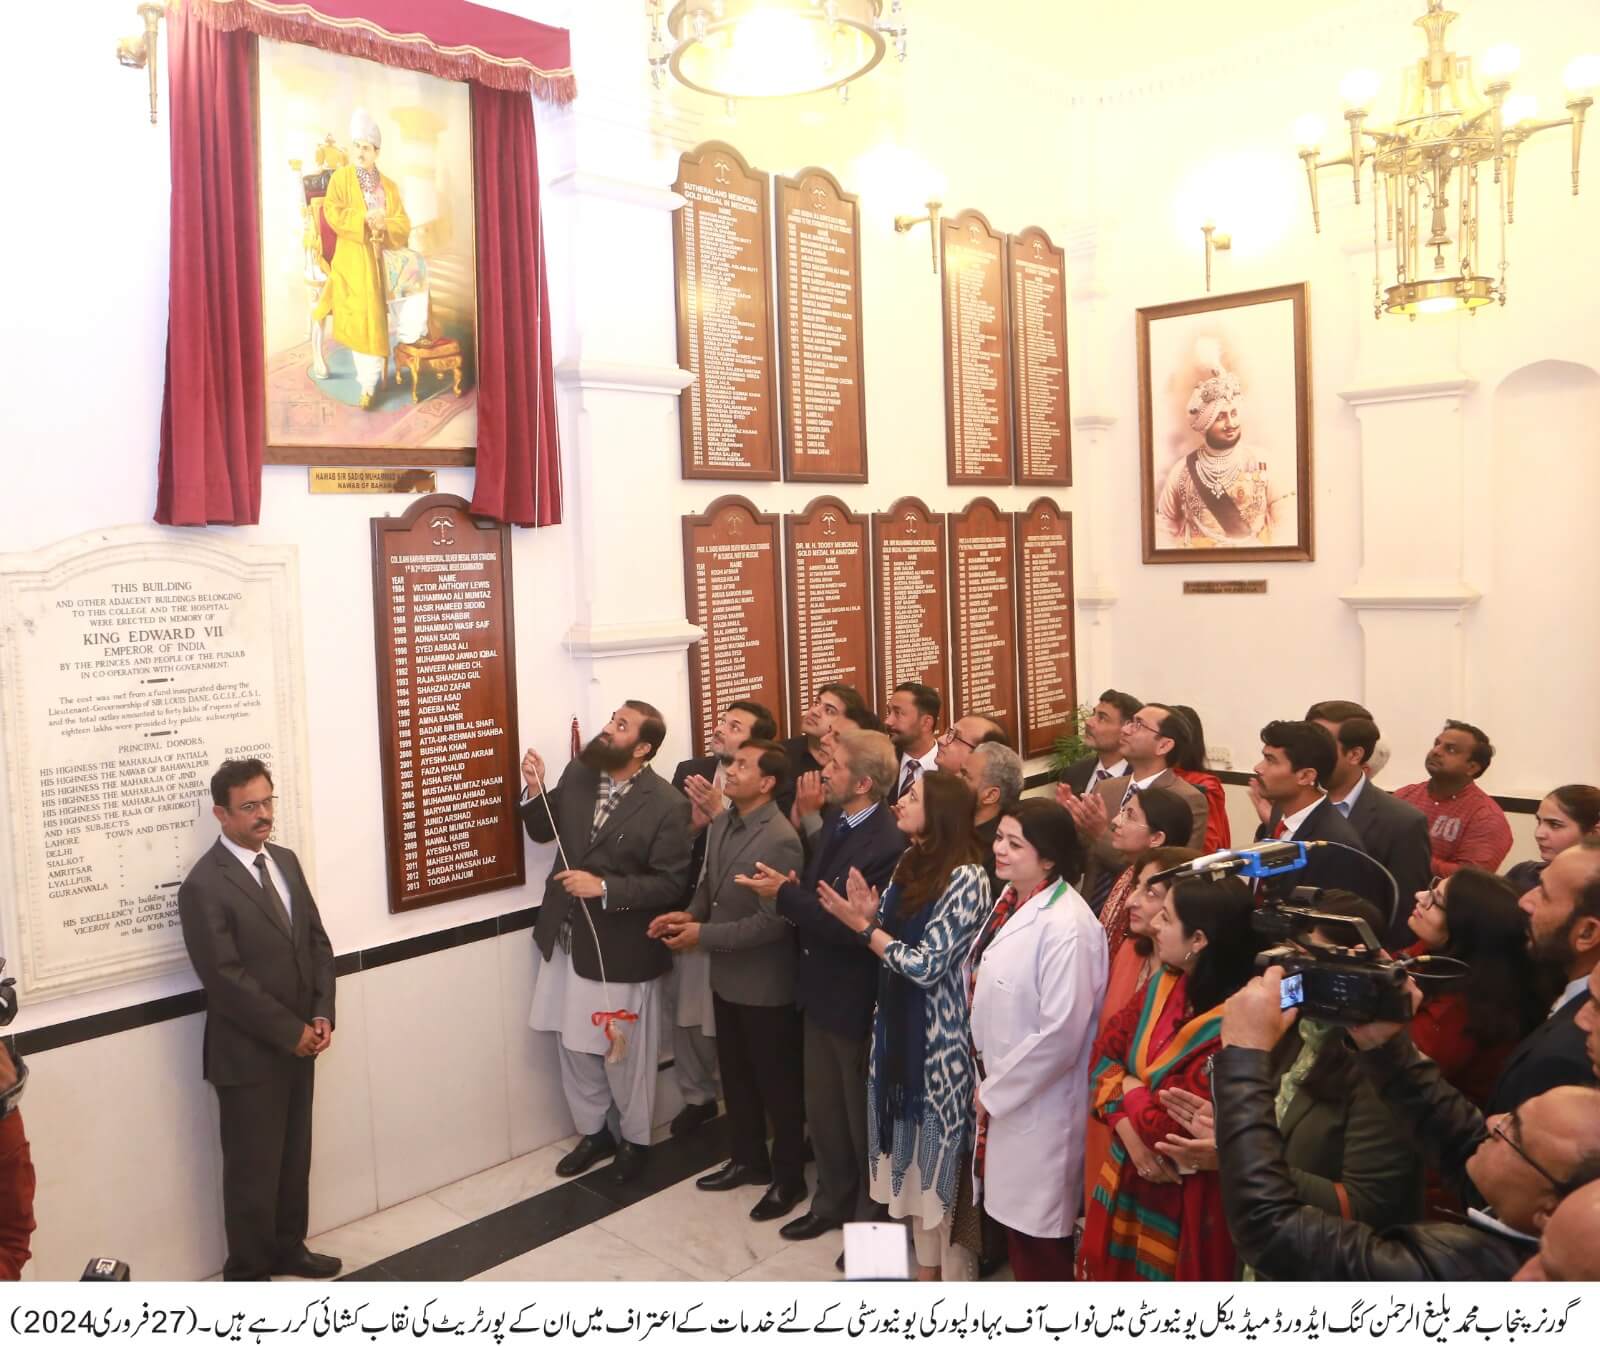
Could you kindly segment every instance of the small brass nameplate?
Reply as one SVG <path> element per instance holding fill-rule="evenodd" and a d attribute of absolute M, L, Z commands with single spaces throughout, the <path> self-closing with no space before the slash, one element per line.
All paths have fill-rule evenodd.
<path fill-rule="evenodd" d="M 1258 594 L 1263 595 L 1267 593 L 1267 581 L 1263 579 L 1248 580 L 1183 581 L 1183 594 L 1188 595 L 1229 595 Z"/>
<path fill-rule="evenodd" d="M 435 473 L 431 470 L 380 468 L 310 467 L 309 472 L 309 488 L 311 493 L 364 494 L 431 494 L 436 490 Z"/>

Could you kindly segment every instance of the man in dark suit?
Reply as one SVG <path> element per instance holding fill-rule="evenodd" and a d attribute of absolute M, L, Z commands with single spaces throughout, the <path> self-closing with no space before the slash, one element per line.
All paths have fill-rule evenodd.
<path fill-rule="evenodd" d="M 1417 893 L 1428 888 L 1431 881 L 1431 845 L 1426 816 L 1418 809 L 1383 790 L 1367 778 L 1365 769 L 1379 740 L 1380 730 L 1364 707 L 1349 701 L 1329 700 L 1312 705 L 1304 718 L 1322 725 L 1336 740 L 1337 754 L 1334 772 L 1327 787 L 1329 800 L 1359 834 L 1364 850 L 1393 874 L 1400 899 L 1386 935 L 1390 948 L 1401 948 L 1412 942 L 1408 924 Z"/>
<path fill-rule="evenodd" d="M 1092 751 L 1060 772 L 1059 780 L 1069 786 L 1079 796 L 1087 795 L 1103 781 L 1125 775 L 1130 766 L 1122 754 L 1122 729 L 1142 708 L 1143 703 L 1129 694 L 1108 688 L 1100 696 L 1093 711 L 1083 725 L 1083 739 Z"/>
<path fill-rule="evenodd" d="M 649 929 L 681 958 L 696 952 L 709 962 L 710 990 L 732 1142 L 729 1162 L 696 1182 L 701 1190 L 722 1191 L 753 1183 L 769 1188 L 750 1214 L 756 1220 L 780 1219 L 805 1197 L 801 1021 L 794 1003 L 796 948 L 792 930 L 773 905 L 735 882 L 736 876 L 754 874 L 759 862 L 782 874 L 798 868 L 803 858 L 798 835 L 776 807 L 775 795 L 787 770 L 787 756 L 778 744 L 753 739 L 741 745 L 726 768 L 724 790 L 730 805 L 708 827 L 705 867 L 689 910 L 658 915 Z M 770 1120 L 774 1139 L 769 1160 L 766 1131 Z"/>
<path fill-rule="evenodd" d="M 822 775 L 831 807 L 803 878 L 761 864 L 755 877 L 735 879 L 766 901 L 776 897 L 778 911 L 800 931 L 800 959 L 795 999 L 804 1016 L 804 1091 L 806 1116 L 817 1160 L 817 1191 L 808 1214 L 781 1227 L 780 1234 L 790 1240 L 810 1239 L 866 1216 L 872 1203 L 868 1192 L 865 1070 L 878 975 L 878 961 L 864 942 L 821 908 L 816 891 L 820 881 L 838 890 L 853 868 L 880 891 L 889 881 L 906 841 L 884 799 L 894 782 L 896 760 L 888 737 L 862 730 L 839 734 Z"/>
<path fill-rule="evenodd" d="M 685 1136 L 717 1115 L 717 1054 L 707 960 L 703 953 L 688 948 L 674 960 L 669 979 L 675 1016 L 672 1024 L 673 1072 L 684 1106 L 670 1124 L 673 1136 Z M 777 734 L 772 713 L 762 704 L 746 700 L 731 701 L 711 733 L 711 755 L 680 761 L 672 779 L 673 787 L 684 792 L 691 804 L 692 847 L 684 902 L 692 898 L 701 875 L 709 826 L 728 806 L 723 789 L 725 773 L 739 747 L 753 738 L 765 742 Z"/>
<path fill-rule="evenodd" d="M 1393 896 L 1387 879 L 1365 858 L 1359 835 L 1329 800 L 1325 790 L 1337 755 L 1334 737 L 1322 726 L 1302 720 L 1271 722 L 1261 730 L 1262 756 L 1255 769 L 1254 791 L 1271 807 L 1268 816 L 1255 833 L 1255 841 L 1279 840 L 1328 843 L 1310 850 L 1305 867 L 1261 882 L 1257 891 L 1264 896 L 1286 901 L 1297 886 L 1341 889 L 1369 899 L 1387 918 L 1393 906 Z M 1381 940 L 1384 932 L 1373 931 Z"/>
<path fill-rule="evenodd" d="M 531 748 L 522 766 L 529 796 L 520 809 L 528 835 L 537 843 L 559 842 L 532 936 L 544 961 L 537 971 L 530 1026 L 557 1033 L 564 1094 L 582 1140 L 557 1166 L 559 1176 L 572 1177 L 613 1153 L 612 1177 L 628 1183 L 642 1171 L 648 1152 L 659 1050 L 660 1012 L 658 979 L 670 968 L 671 954 L 647 933 L 653 915 L 682 904 L 690 851 L 690 802 L 648 767 L 667 732 L 660 712 L 646 702 L 629 700 L 565 770 L 555 788 L 544 794 L 545 763 Z M 620 1115 L 620 1139 L 613 1139 L 606 1120 L 613 1105 Z M 615 1032 L 626 1038 L 625 1051 L 613 1051 Z"/>
<path fill-rule="evenodd" d="M 299 861 L 291 850 L 268 843 L 274 821 L 273 779 L 262 760 L 225 761 L 211 779 L 213 808 L 222 836 L 194 866 L 179 889 L 179 913 L 186 950 L 207 997 L 202 1074 L 215 1087 L 220 1105 L 225 1233 L 229 1250 L 222 1274 L 228 1280 L 264 1280 L 275 1274 L 322 1278 L 338 1275 L 340 1259 L 312 1253 L 305 1246 L 308 1218 L 315 1058 L 331 1045 L 334 1026 L 335 976 L 333 951 Z"/>
<path fill-rule="evenodd" d="M 783 745 L 790 761 L 789 781 L 777 799 L 780 810 L 795 823 L 792 813 L 796 791 L 806 776 L 821 772 L 826 760 L 822 739 L 832 731 L 848 729 L 850 712 L 870 713 L 860 692 L 848 684 L 832 682 L 820 685 L 811 704 L 802 713 L 801 723 L 802 733 L 785 741 Z"/>
<path fill-rule="evenodd" d="M 1559 970 L 1566 983 L 1548 1018 L 1515 1048 L 1505 1064 L 1488 1101 L 1490 1115 L 1511 1111 L 1528 1099 L 1565 1084 L 1595 1084 L 1598 1062 L 1592 1061 L 1585 1026 L 1579 1022 L 1590 999 L 1590 980 L 1600 961 L 1600 839 L 1586 838 L 1584 842 L 1559 853 L 1544 869 L 1538 886 L 1521 896 L 1519 904 L 1529 920 L 1529 950 L 1536 964 Z"/>
<path fill-rule="evenodd" d="M 898 753 L 896 781 L 886 798 L 891 807 L 924 772 L 935 770 L 940 746 L 936 730 L 942 710 L 942 698 L 936 689 L 921 682 L 907 681 L 899 684 L 891 695 L 884 716 L 884 724 Z"/>

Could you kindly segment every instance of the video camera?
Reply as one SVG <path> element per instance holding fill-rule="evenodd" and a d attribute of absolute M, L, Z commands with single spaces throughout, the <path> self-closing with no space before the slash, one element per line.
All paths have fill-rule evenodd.
<path fill-rule="evenodd" d="M 1254 930 L 1278 942 L 1255 958 L 1258 968 L 1281 967 L 1284 972 L 1282 1007 L 1298 1007 L 1304 1018 L 1346 1025 L 1409 1021 L 1412 1016 L 1411 997 L 1405 985 L 1412 960 L 1398 961 L 1388 957 L 1365 919 L 1319 911 L 1315 908 L 1323 890 L 1297 886 L 1286 903 L 1269 902 L 1251 916 Z M 1314 942 L 1310 937 L 1318 927 L 1345 927 L 1350 941 L 1346 944 Z"/>

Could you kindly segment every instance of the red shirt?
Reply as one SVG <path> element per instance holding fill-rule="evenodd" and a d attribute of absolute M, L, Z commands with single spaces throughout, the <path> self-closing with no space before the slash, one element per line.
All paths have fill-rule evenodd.
<path fill-rule="evenodd" d="M 1461 794 L 1450 800 L 1437 799 L 1429 791 L 1427 782 L 1399 787 L 1393 795 L 1419 809 L 1428 817 L 1433 875 L 1442 877 L 1468 866 L 1496 872 L 1512 846 L 1512 834 L 1503 811 L 1476 783 L 1470 783 Z"/>
<path fill-rule="evenodd" d="M 1414 1045 L 1437 1064 L 1446 1081 L 1483 1110 L 1506 1060 L 1516 1043 L 1511 1042 L 1489 1047 L 1482 1046 L 1470 1032 L 1467 995 L 1460 990 L 1427 995 L 1411 1022 L 1410 1031 Z M 1420 956 L 1431 951 L 1419 941 L 1404 951 L 1406 956 Z"/>
<path fill-rule="evenodd" d="M 34 1169 L 20 1111 L 14 1111 L 0 1121 L 0 1280 L 18 1280 L 23 1266 L 30 1257 L 29 1238 L 35 1227 L 33 1208 L 36 1182 Z"/>
<path fill-rule="evenodd" d="M 1219 778 L 1209 773 L 1174 768 L 1174 774 L 1200 791 L 1205 796 L 1208 806 L 1207 823 L 1203 840 L 1192 836 L 1187 844 L 1208 853 L 1231 847 L 1231 833 L 1224 790 Z"/>

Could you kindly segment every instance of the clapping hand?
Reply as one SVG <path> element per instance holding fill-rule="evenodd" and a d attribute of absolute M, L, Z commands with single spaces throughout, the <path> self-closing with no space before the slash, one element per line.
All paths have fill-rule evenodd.
<path fill-rule="evenodd" d="M 1058 783 L 1056 793 L 1057 800 L 1071 815 L 1080 833 L 1090 842 L 1097 840 L 1107 831 L 1110 819 L 1105 799 L 1098 794 L 1078 795 L 1066 782 Z"/>
<path fill-rule="evenodd" d="M 798 780 L 793 808 L 791 821 L 798 825 L 800 819 L 810 814 L 819 812 L 827 801 L 820 772 L 814 771 L 801 774 Z"/>
<path fill-rule="evenodd" d="M 690 919 L 689 914 L 682 910 L 674 910 L 659 914 L 651 920 L 646 930 L 647 937 L 664 940 Z"/>
<path fill-rule="evenodd" d="M 786 882 L 798 882 L 798 874 L 792 869 L 786 876 L 763 862 L 757 862 L 755 875 L 734 875 L 734 883 L 753 891 L 762 900 L 771 900 L 775 898 L 778 891 Z"/>
<path fill-rule="evenodd" d="M 725 808 L 726 802 L 723 792 L 709 779 L 699 776 L 689 776 L 684 783 L 684 790 L 691 803 L 691 819 L 693 828 L 698 831 L 709 825 Z"/>
<path fill-rule="evenodd" d="M 1170 1132 L 1165 1140 L 1156 1142 L 1155 1149 L 1177 1165 L 1180 1171 L 1213 1170 L 1219 1167 L 1215 1139 L 1215 1119 L 1213 1105 L 1209 1100 L 1179 1088 L 1170 1088 L 1160 1092 L 1160 1100 L 1170 1117 L 1188 1132 L 1188 1137 Z"/>
<path fill-rule="evenodd" d="M 859 869 L 851 868 L 846 885 L 846 896 L 842 897 L 830 885 L 819 881 L 817 890 L 819 903 L 825 911 L 851 930 L 859 933 L 872 925 L 878 914 L 879 902 L 877 890 L 867 884 Z"/>

